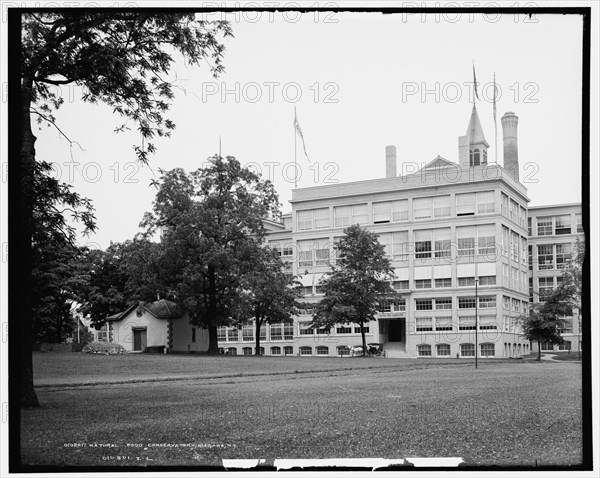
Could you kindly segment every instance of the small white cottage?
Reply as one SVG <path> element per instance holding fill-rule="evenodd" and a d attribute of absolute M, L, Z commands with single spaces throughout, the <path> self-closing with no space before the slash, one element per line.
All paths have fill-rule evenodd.
<path fill-rule="evenodd" d="M 174 352 L 204 352 L 208 350 L 209 341 L 207 330 L 190 324 L 188 312 L 182 312 L 178 306 L 173 302 L 162 299 L 148 304 L 133 305 L 124 311 L 106 318 L 109 331 L 110 341 L 122 345 L 127 351 L 136 352 L 146 351 L 150 347 L 156 347 L 157 351 Z"/>

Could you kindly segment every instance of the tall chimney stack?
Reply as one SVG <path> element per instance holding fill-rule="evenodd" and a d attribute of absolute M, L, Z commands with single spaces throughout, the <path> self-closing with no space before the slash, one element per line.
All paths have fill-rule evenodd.
<path fill-rule="evenodd" d="M 386 148 L 386 178 L 397 177 L 397 170 L 396 147 L 393 145 L 387 145 Z"/>
<path fill-rule="evenodd" d="M 503 151 L 504 167 L 515 180 L 519 181 L 518 143 L 517 135 L 518 117 L 512 112 L 507 112 L 502 116 L 501 120 L 503 132 Z"/>

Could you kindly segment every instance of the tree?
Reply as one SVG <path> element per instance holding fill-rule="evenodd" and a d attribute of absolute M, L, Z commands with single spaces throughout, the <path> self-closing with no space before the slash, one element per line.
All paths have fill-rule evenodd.
<path fill-rule="evenodd" d="M 379 243 L 376 234 L 363 229 L 358 225 L 353 225 L 344 230 L 345 236 L 335 245 L 338 255 L 338 261 L 332 265 L 332 270 L 320 282 L 324 295 L 323 299 L 317 304 L 311 326 L 331 328 L 335 323 L 354 323 L 360 325 L 364 356 L 367 349 L 365 331 L 365 324 L 374 319 L 379 307 L 388 301 L 395 299 L 398 295 L 391 286 L 394 274 L 389 260 L 386 256 L 384 246 Z"/>
<path fill-rule="evenodd" d="M 182 56 L 189 64 L 198 65 L 207 58 L 212 61 L 211 71 L 216 75 L 223 71 L 222 60 L 224 48 L 217 38 L 231 35 L 230 25 L 224 21 L 208 22 L 196 20 L 193 13 L 165 13 L 126 11 L 115 12 L 93 11 L 86 12 L 26 13 L 21 16 L 21 48 L 13 48 L 14 54 L 20 54 L 20 87 L 17 94 L 9 96 L 12 110 L 20 114 L 20 127 L 14 149 L 20 153 L 20 169 L 14 175 L 14 185 L 21 190 L 19 224 L 12 237 L 23 247 L 19 263 L 19 291 L 13 297 L 20 324 L 17 328 L 20 349 L 19 376 L 21 406 L 39 406 L 33 385 L 31 348 L 32 320 L 31 274 L 33 270 L 32 241 L 39 217 L 51 216 L 56 231 L 72 239 L 73 235 L 63 217 L 64 212 L 71 212 L 76 219 L 81 219 L 88 230 L 93 230 L 94 221 L 89 202 L 73 193 L 68 186 L 59 185 L 54 196 L 36 188 L 36 183 L 47 181 L 50 163 L 35 158 L 35 138 L 31 126 L 31 114 L 36 115 L 38 121 L 53 125 L 73 145 L 73 141 L 57 126 L 53 113 L 64 101 L 51 87 L 75 83 L 85 89 L 81 100 L 92 103 L 103 102 L 135 126 L 140 134 L 140 143 L 134 147 L 138 159 L 145 163 L 156 148 L 150 141 L 157 137 L 169 136 L 175 125 L 164 116 L 173 97 L 172 84 L 164 78 L 170 73 L 175 53 Z M 118 127 L 116 131 L 123 131 L 130 128 L 125 124 Z M 66 205 L 64 209 L 57 208 L 57 204 Z"/>
<path fill-rule="evenodd" d="M 254 318 L 256 334 L 256 355 L 260 355 L 260 332 L 262 326 L 268 324 L 293 322 L 293 316 L 298 314 L 296 299 L 300 297 L 299 284 L 292 275 L 283 271 L 284 264 L 277 251 L 264 246 L 256 251 L 255 262 L 256 266 L 243 276 L 241 284 L 242 292 L 241 320 L 250 316 Z"/>
<path fill-rule="evenodd" d="M 265 233 L 263 218 L 279 218 L 279 203 L 273 184 L 269 181 L 264 181 L 252 171 L 244 167 L 233 157 L 224 158 L 216 156 L 210 158 L 207 166 L 189 174 L 180 169 L 164 172 L 154 204 L 152 213 L 147 213 L 142 223 L 150 237 L 159 230 L 163 230 L 161 268 L 164 286 L 189 313 L 195 324 L 207 328 L 209 333 L 209 353 L 218 354 L 217 327 L 231 323 L 232 317 L 239 316 L 242 278 L 256 267 L 255 255 L 263 240 Z"/>
<path fill-rule="evenodd" d="M 79 295 L 78 300 L 81 304 L 79 311 L 85 315 L 89 315 L 91 319 L 91 325 L 98 329 L 105 324 L 106 317 L 122 311 L 137 301 L 150 301 L 162 292 L 160 282 L 160 270 L 156 259 L 160 245 L 145 239 L 138 238 L 120 243 L 111 243 L 105 251 L 99 250 L 88 250 L 84 260 L 86 272 L 86 280 Z"/>
<path fill-rule="evenodd" d="M 538 356 L 537 361 L 541 360 L 541 346 L 543 342 L 549 342 L 555 344 L 560 344 L 564 341 L 559 333 L 564 321 L 554 314 L 545 312 L 544 307 L 537 302 L 530 309 L 528 314 L 519 318 L 523 329 L 523 336 L 530 341 L 538 343 Z"/>

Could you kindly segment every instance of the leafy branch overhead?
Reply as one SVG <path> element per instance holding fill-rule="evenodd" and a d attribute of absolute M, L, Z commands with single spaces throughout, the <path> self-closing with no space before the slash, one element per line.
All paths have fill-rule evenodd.
<path fill-rule="evenodd" d="M 38 104 L 38 120 L 54 121 L 53 111 L 65 101 L 56 91 L 56 86 L 76 84 L 84 88 L 82 99 L 90 103 L 104 103 L 112 107 L 114 112 L 126 118 L 126 123 L 116 127 L 115 132 L 128 129 L 127 122 L 132 121 L 141 135 L 141 143 L 134 147 L 139 160 L 146 163 L 149 155 L 157 150 L 151 140 L 156 137 L 169 136 L 176 125 L 165 116 L 173 97 L 174 82 L 168 77 L 177 56 L 182 57 L 190 65 L 197 65 L 206 60 L 213 75 L 218 76 L 224 69 L 222 62 L 225 48 L 220 40 L 233 34 L 227 21 L 204 21 L 196 19 L 193 13 L 162 13 L 138 11 L 73 13 L 65 11 L 60 13 L 29 13 L 23 15 L 22 77 L 32 84 L 32 104 Z"/>

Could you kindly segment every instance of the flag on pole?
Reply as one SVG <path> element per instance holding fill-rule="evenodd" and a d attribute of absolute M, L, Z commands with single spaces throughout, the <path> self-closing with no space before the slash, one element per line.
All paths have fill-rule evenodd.
<path fill-rule="evenodd" d="M 477 83 L 475 71 L 474 65 L 474 61 L 473 64 L 473 76 L 474 90 L 475 96 L 479 101 L 479 98 L 477 88 Z"/>
<path fill-rule="evenodd" d="M 301 137 L 304 153 L 310 164 L 310 160 L 307 154 L 306 150 L 305 143 L 302 131 L 297 117 L 296 108 L 294 108 L 294 127 L 296 131 L 296 135 L 297 134 Z"/>

